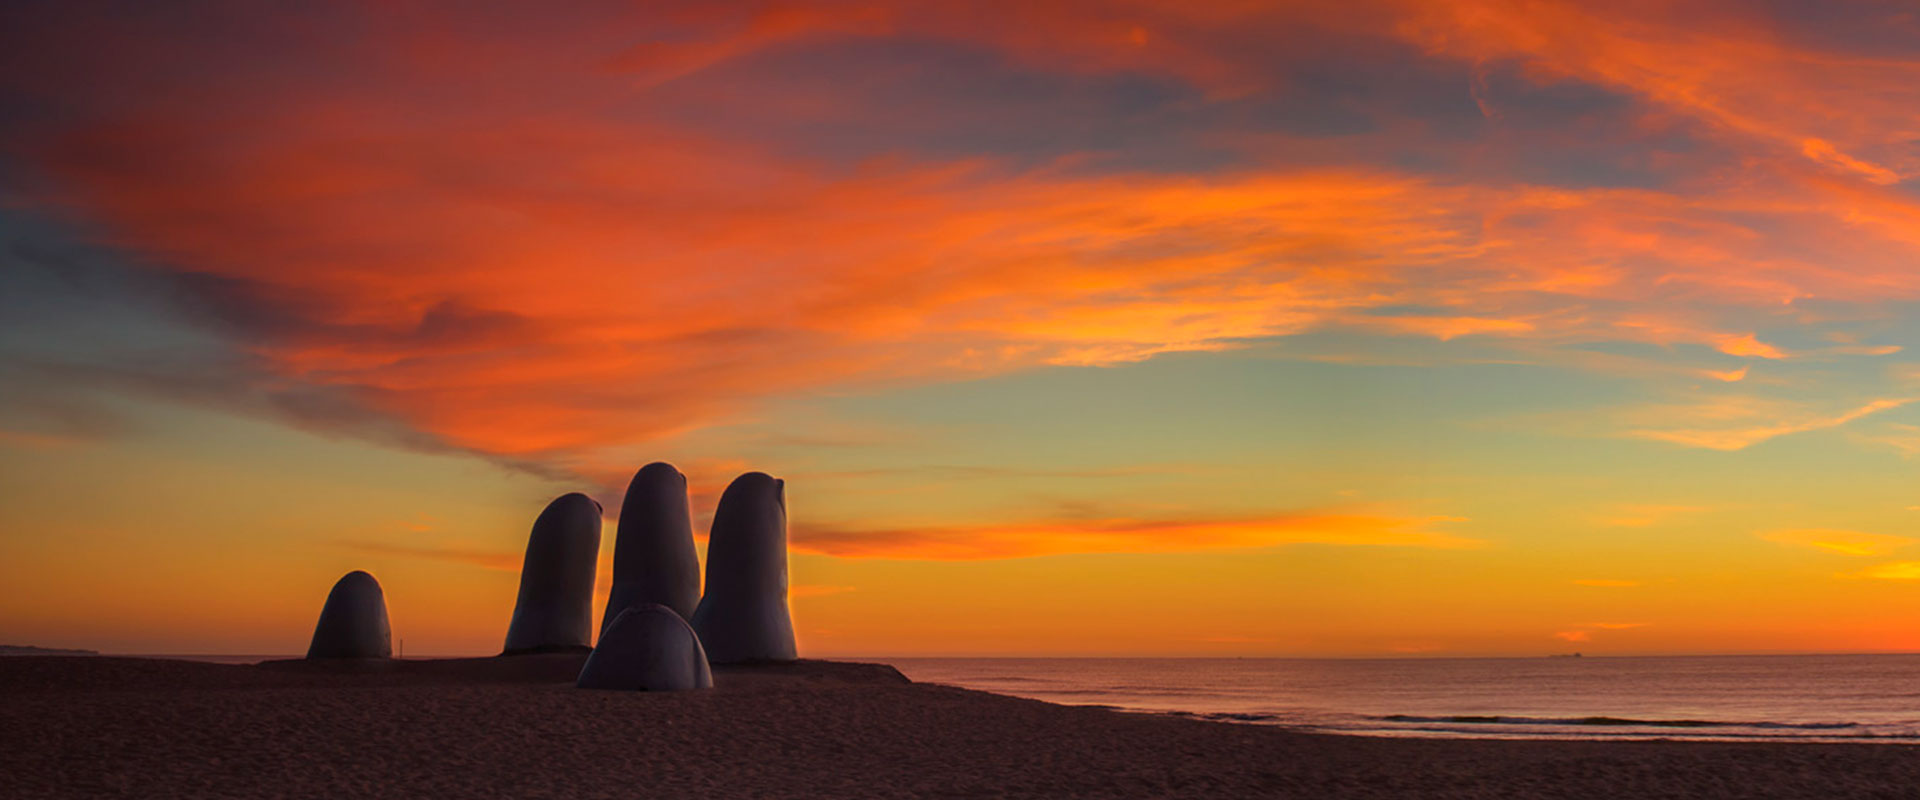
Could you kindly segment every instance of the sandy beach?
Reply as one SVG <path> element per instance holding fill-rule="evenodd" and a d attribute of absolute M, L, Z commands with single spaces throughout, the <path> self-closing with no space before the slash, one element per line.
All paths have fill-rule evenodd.
<path fill-rule="evenodd" d="M 282 662 L 251 666 L 105 657 L 0 657 L 0 797 L 969 797 L 974 796 L 1431 798 L 1884 798 L 1911 797 L 1920 783 L 1920 753 L 1906 746 L 1655 742 L 1535 742 L 1372 738 L 1301 734 L 1278 729 L 1069 707 L 943 686 L 911 684 L 889 666 L 815 661 L 716 670 L 714 691 L 659 694 L 576 690 L 571 684 L 583 655 L 394 662 L 368 666 Z"/>

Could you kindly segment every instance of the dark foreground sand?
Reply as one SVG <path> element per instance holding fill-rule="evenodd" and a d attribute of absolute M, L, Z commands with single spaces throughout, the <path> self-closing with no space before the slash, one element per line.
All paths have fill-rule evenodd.
<path fill-rule="evenodd" d="M 1311 798 L 1920 798 L 1920 749 L 1886 745 L 1524 742 L 1382 739 L 1299 734 L 1268 728 L 1074 708 L 945 687 L 909 684 L 888 666 L 816 662 L 717 671 L 715 691 L 671 694 L 596 692 L 571 688 L 580 655 L 401 663 L 378 669 L 284 663 L 253 667 L 134 658 L 0 657 L 0 797 L 643 797 L 1265 796 Z"/>

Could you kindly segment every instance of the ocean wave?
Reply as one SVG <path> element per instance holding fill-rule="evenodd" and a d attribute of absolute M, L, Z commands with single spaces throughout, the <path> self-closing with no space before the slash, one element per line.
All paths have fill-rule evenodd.
<path fill-rule="evenodd" d="M 1029 692 L 1034 696 L 1051 696 L 1070 697 L 1087 696 L 1098 697 L 1103 696 L 1121 698 L 1130 697 L 1175 698 L 1187 699 L 1196 698 L 1234 698 L 1244 696 L 1239 693 L 1205 689 L 1168 688 L 1160 687 L 1102 687 L 1092 688 L 1020 688 L 1015 691 Z M 985 687 L 991 684 L 987 681 L 977 681 L 975 685 Z"/>
<path fill-rule="evenodd" d="M 1910 731 L 1800 732 L 1796 733 L 1755 731 L 1736 728 L 1681 730 L 1657 733 L 1646 729 L 1606 728 L 1593 729 L 1555 728 L 1504 729 L 1481 726 L 1401 728 L 1348 728 L 1336 726 L 1294 726 L 1298 730 L 1323 733 L 1397 737 L 1410 735 L 1427 736 L 1526 740 L 1555 739 L 1603 741 L 1677 740 L 1739 742 L 1758 741 L 1884 743 L 1910 744 L 1920 740 L 1920 734 Z"/>
<path fill-rule="evenodd" d="M 1686 719 L 1639 719 L 1603 716 L 1548 718 L 1516 716 L 1477 716 L 1473 715 L 1427 716 L 1396 714 L 1369 718 L 1380 721 L 1408 723 L 1459 724 L 1525 726 L 1529 725 L 1550 726 L 1657 727 L 1686 728 L 1712 728 L 1716 727 L 1797 730 L 1838 730 L 1859 728 L 1862 724 L 1854 722 L 1823 722 L 1807 723 L 1722 721 Z"/>
<path fill-rule="evenodd" d="M 1224 723 L 1270 726 L 1303 732 L 1389 737 L 1581 740 L 1815 741 L 1912 744 L 1920 741 L 1920 714 L 1913 702 L 1920 694 L 1920 655 L 1895 657 L 1737 657 L 1690 659 L 1587 659 L 1574 668 L 1537 659 L 1370 661 L 1253 660 L 1194 663 L 1157 660 L 1082 662 L 954 662 L 947 671 L 916 677 L 1053 702 Z M 1806 675 L 1837 673 L 1835 680 L 1809 682 Z"/>
<path fill-rule="evenodd" d="M 1084 707 L 1217 722 L 1271 726 L 1304 732 L 1372 736 L 1429 736 L 1510 739 L 1642 740 L 1856 742 L 1920 743 L 1920 720 L 1904 724 L 1870 724 L 1855 722 L 1742 722 L 1681 719 L 1639 719 L 1601 716 L 1581 717 L 1551 717 L 1455 715 L 1441 716 L 1399 715 L 1371 716 L 1305 712 L 1205 712 L 1090 704 Z"/>

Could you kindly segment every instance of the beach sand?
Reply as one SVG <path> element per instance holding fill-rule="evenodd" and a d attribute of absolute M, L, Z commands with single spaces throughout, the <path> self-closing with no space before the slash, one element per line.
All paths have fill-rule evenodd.
<path fill-rule="evenodd" d="M 582 655 L 400 662 L 375 667 L 281 662 L 255 666 L 101 657 L 0 657 L 0 797 L 704 797 L 962 797 L 985 796 L 1406 798 L 1920 798 L 1920 750 L 1896 745 L 1744 744 L 1664 742 L 1535 742 L 1347 737 L 1057 705 L 941 686 L 910 684 L 889 666 L 816 662 L 716 670 L 715 690 L 666 694 L 586 691 L 571 686 Z"/>

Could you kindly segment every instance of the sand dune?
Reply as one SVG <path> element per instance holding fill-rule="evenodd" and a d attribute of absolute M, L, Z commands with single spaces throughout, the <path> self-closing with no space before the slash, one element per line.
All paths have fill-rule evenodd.
<path fill-rule="evenodd" d="M 1523 742 L 1377 739 L 1299 734 L 1276 729 L 1060 706 L 941 686 L 910 684 L 889 666 L 809 661 L 775 665 L 716 667 L 714 691 L 658 694 L 577 690 L 571 686 L 582 654 L 355 665 L 278 662 L 253 667 L 125 658 L 0 658 L 0 797 L 655 797 L 1258 796 L 1324 798 L 1908 797 L 1920 783 L 1920 752 L 1905 746 L 1782 744 Z"/>

